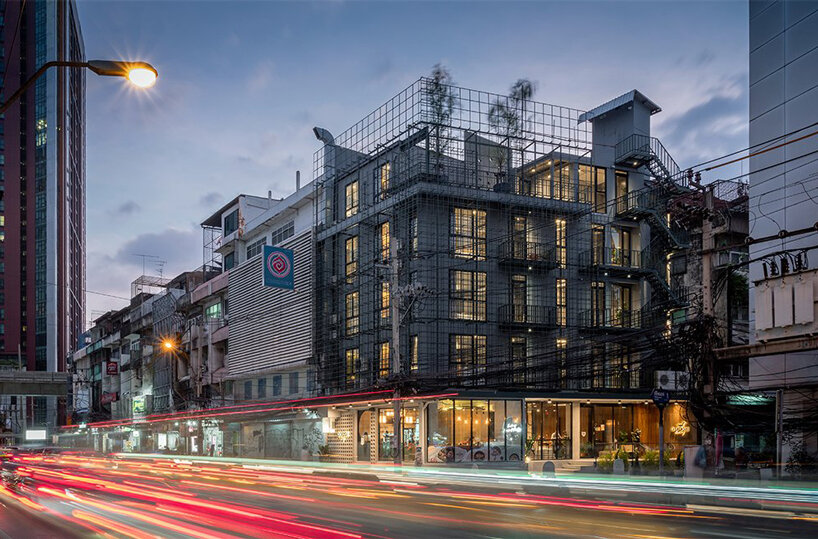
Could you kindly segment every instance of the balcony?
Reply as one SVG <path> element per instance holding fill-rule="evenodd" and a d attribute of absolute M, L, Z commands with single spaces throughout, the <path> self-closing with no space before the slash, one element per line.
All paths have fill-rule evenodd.
<path fill-rule="evenodd" d="M 604 270 L 613 276 L 630 278 L 637 275 L 650 271 L 646 262 L 649 257 L 647 253 L 639 250 L 625 250 L 617 248 L 596 248 L 580 254 L 580 265 L 582 270 L 593 269 Z"/>
<path fill-rule="evenodd" d="M 549 328 L 557 326 L 556 308 L 551 306 L 512 304 L 508 304 L 500 307 L 498 313 L 498 317 L 500 325 L 507 327 Z"/>
<path fill-rule="evenodd" d="M 590 329 L 619 330 L 626 330 L 641 329 L 643 320 L 642 312 L 638 310 L 606 309 L 597 309 L 595 310 L 589 310 L 579 313 L 578 320 L 580 326 Z"/>
<path fill-rule="evenodd" d="M 557 260 L 555 246 L 547 244 L 525 241 L 510 240 L 503 242 L 500 246 L 499 260 L 501 264 L 513 267 L 528 267 L 542 269 L 551 269 L 557 267 Z"/>

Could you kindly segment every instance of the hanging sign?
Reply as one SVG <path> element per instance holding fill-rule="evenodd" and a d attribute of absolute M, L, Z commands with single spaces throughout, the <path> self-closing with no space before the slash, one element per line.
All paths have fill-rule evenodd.
<path fill-rule="evenodd" d="M 263 267 L 263 286 L 282 288 L 291 290 L 294 288 L 293 265 L 293 252 L 291 249 L 269 246 L 264 246 Z"/>

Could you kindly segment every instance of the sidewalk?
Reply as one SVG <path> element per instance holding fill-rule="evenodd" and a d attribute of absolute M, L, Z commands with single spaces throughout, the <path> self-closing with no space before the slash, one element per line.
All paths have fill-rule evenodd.
<path fill-rule="evenodd" d="M 818 518 L 818 484 L 783 481 L 755 481 L 711 478 L 701 479 L 668 478 L 574 473 L 558 474 L 551 478 L 523 471 L 434 467 L 354 464 L 191 456 L 177 456 L 142 454 L 117 454 L 116 458 L 137 459 L 155 459 L 243 466 L 293 473 L 331 476 L 393 484 L 420 484 L 432 488 L 450 488 L 456 485 L 544 496 L 577 497 L 604 501 L 621 501 L 695 508 L 700 512 L 719 512 L 730 508 L 732 513 L 744 511 L 759 517 L 759 512 L 782 516 L 803 515 L 807 518 Z"/>

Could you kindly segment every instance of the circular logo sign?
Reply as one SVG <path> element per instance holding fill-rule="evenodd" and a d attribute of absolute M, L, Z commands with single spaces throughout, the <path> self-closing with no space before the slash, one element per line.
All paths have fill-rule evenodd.
<path fill-rule="evenodd" d="M 281 279 L 282 278 L 286 278 L 290 273 L 292 268 L 289 260 L 282 252 L 273 252 L 268 257 L 266 262 L 267 268 L 273 277 Z"/>

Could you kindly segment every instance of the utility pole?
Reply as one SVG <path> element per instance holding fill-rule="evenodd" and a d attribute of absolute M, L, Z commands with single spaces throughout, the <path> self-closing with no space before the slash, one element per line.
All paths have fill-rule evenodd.
<path fill-rule="evenodd" d="M 712 250 L 714 246 L 713 228 L 710 217 L 712 216 L 714 208 L 714 195 L 712 186 L 706 186 L 703 191 L 703 195 L 705 207 L 705 213 L 702 223 L 702 248 L 704 253 L 702 257 L 703 314 L 706 315 L 713 315 L 712 282 Z"/>
<path fill-rule="evenodd" d="M 393 399 L 393 423 L 394 464 L 398 466 L 402 465 L 402 431 L 400 391 L 399 379 L 401 371 L 400 350 L 400 315 L 398 290 L 400 285 L 399 280 L 400 263 L 398 257 L 398 242 L 392 229 L 390 236 L 390 259 L 389 263 L 390 273 L 389 289 L 391 302 L 390 309 L 392 331 L 391 340 L 391 372 L 396 382 Z"/>

